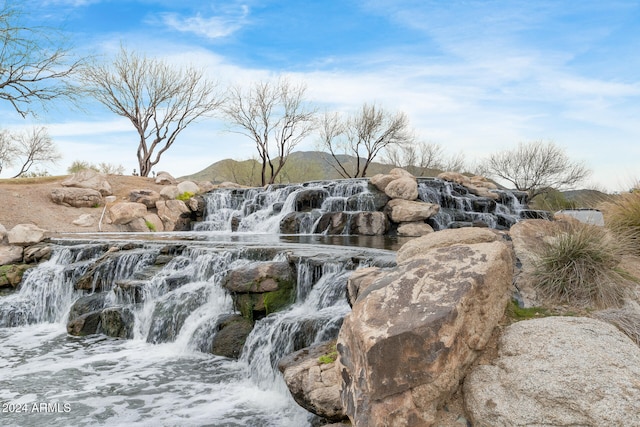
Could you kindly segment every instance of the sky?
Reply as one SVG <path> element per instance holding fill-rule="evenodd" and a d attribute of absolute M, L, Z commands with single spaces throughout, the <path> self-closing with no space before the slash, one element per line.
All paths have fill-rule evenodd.
<path fill-rule="evenodd" d="M 551 141 L 563 149 L 572 160 L 582 162 L 594 172 L 583 186 L 615 191 L 628 189 L 640 179 L 640 0 L 549 0 L 526 1 L 488 0 L 357 0 L 290 1 L 98 0 L 23 0 L 29 22 L 63 29 L 79 55 L 90 55 L 107 62 L 120 46 L 182 66 L 199 66 L 223 87 L 233 84 L 245 85 L 283 75 L 307 85 L 307 99 L 319 108 L 353 113 L 364 103 L 376 103 L 388 110 L 406 112 L 419 139 L 440 145 L 449 156 L 462 153 L 470 164 L 498 151 L 515 148 L 520 142 Z M 46 126 L 63 157 L 58 164 L 41 167 L 53 174 L 64 174 L 72 161 L 105 162 L 124 166 L 127 173 L 136 168 L 137 137 L 132 124 L 88 98 L 79 109 L 62 104 L 24 120 L 5 102 L 0 104 L 0 127 L 15 131 L 33 125 Z M 206 119 L 188 127 L 153 170 L 166 170 L 176 176 L 194 173 L 223 158 L 248 159 L 256 154 L 252 141 L 229 130 L 222 119 Z M 309 138 L 296 149 L 304 151 L 316 149 L 315 138 Z M 0 177 L 11 176 L 6 169 Z"/>

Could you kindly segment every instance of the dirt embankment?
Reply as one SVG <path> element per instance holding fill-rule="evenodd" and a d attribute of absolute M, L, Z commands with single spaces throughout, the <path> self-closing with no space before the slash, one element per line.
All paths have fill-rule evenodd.
<path fill-rule="evenodd" d="M 50 194 L 53 189 L 62 187 L 61 182 L 65 180 L 68 176 L 54 177 L 14 179 L 0 180 L 0 223 L 8 230 L 18 224 L 30 223 L 54 233 L 59 232 L 89 232 L 98 231 L 98 223 L 104 207 L 88 208 L 73 208 L 56 204 L 51 201 Z M 113 194 L 120 200 L 127 200 L 131 190 L 142 189 L 151 189 L 159 192 L 164 186 L 156 184 L 152 178 L 148 178 L 136 176 L 108 175 L 108 181 L 112 188 Z M 71 223 L 83 214 L 91 214 L 95 219 L 95 225 L 91 227 L 80 227 Z M 117 231 L 115 228 L 103 222 L 102 231 Z"/>

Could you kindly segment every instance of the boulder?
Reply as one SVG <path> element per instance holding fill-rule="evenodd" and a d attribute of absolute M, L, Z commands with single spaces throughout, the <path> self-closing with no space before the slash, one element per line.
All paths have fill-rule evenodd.
<path fill-rule="evenodd" d="M 387 274 L 387 271 L 378 267 L 366 267 L 355 270 L 350 276 L 347 281 L 347 295 L 348 301 L 351 306 L 355 303 L 360 293 L 364 292 L 367 288 L 383 276 Z"/>
<path fill-rule="evenodd" d="M 84 227 L 92 227 L 95 223 L 95 218 L 90 214 L 82 214 L 82 215 L 72 222 L 72 224 L 77 226 Z"/>
<path fill-rule="evenodd" d="M 95 294 L 86 295 L 79 298 L 74 302 L 69 311 L 68 321 L 71 321 L 83 315 L 94 312 L 100 312 L 104 308 L 105 302 L 106 294 L 100 293 L 93 293 Z"/>
<path fill-rule="evenodd" d="M 328 235 L 338 235 L 342 233 L 349 220 L 349 216 L 344 212 L 327 212 L 322 215 L 318 222 L 316 226 L 315 233 L 324 233 Z"/>
<path fill-rule="evenodd" d="M 532 274 L 534 270 L 534 263 L 536 258 L 535 249 L 550 239 L 553 239 L 558 233 L 558 223 L 542 219 L 530 219 L 521 221 L 512 226 L 509 231 L 516 257 L 519 262 L 519 267 L 516 273 L 514 282 L 518 292 L 518 299 L 524 307 L 533 307 L 542 305 L 542 300 L 538 295 L 537 291 L 533 285 Z M 572 217 L 569 221 L 575 221 Z"/>
<path fill-rule="evenodd" d="M 403 245 L 398 251 L 396 259 L 398 263 L 402 263 L 415 257 L 421 257 L 425 250 L 441 247 L 446 247 L 461 244 L 487 243 L 502 240 L 502 236 L 494 230 L 483 228 L 463 228 L 461 229 L 448 229 L 429 234 L 416 239 L 411 240 Z"/>
<path fill-rule="evenodd" d="M 51 199 L 54 203 L 70 207 L 80 208 L 85 207 L 95 207 L 101 205 L 103 202 L 103 198 L 100 192 L 96 190 L 88 188 L 56 188 L 58 189 L 53 189 L 50 195 Z"/>
<path fill-rule="evenodd" d="M 461 244 L 448 247 L 424 248 L 421 254 L 392 269 L 361 292 L 350 314 L 345 317 L 338 339 L 337 348 L 339 353 L 338 364 L 342 381 L 341 400 L 349 417 L 355 426 L 386 426 L 391 418 L 397 426 L 427 426 L 433 424 L 437 411 L 455 391 L 479 352 L 483 349 L 503 314 L 508 299 L 512 276 L 512 262 L 511 251 L 505 243 L 496 241 L 491 243 Z"/>
<path fill-rule="evenodd" d="M 340 378 L 336 362 L 337 353 L 335 347 L 335 342 L 331 341 L 305 348 L 286 356 L 279 362 L 278 367 L 283 374 L 286 383 L 294 399 L 300 406 L 313 413 L 330 421 L 340 421 L 348 419 L 340 401 Z"/>
<path fill-rule="evenodd" d="M 197 184 L 200 190 L 199 193 L 205 193 L 213 190 L 216 188 L 212 182 L 208 181 L 198 181 Z"/>
<path fill-rule="evenodd" d="M 138 217 L 129 222 L 125 225 L 126 229 L 126 231 L 133 232 L 149 232 L 150 230 L 144 217 Z"/>
<path fill-rule="evenodd" d="M 91 169 L 84 169 L 74 174 L 62 182 L 61 185 L 65 187 L 72 187 L 90 189 L 98 191 L 103 196 L 108 196 L 112 194 L 112 190 L 105 174 L 103 174 Z"/>
<path fill-rule="evenodd" d="M 370 178 L 370 183 L 376 187 L 379 191 L 384 192 L 386 188 L 389 183 L 398 177 L 388 174 L 376 174 Z"/>
<path fill-rule="evenodd" d="M 437 214 L 440 209 L 440 205 L 436 204 L 400 199 L 392 199 L 387 204 L 387 208 L 390 218 L 394 222 L 412 222 L 425 220 Z"/>
<path fill-rule="evenodd" d="M 172 200 L 177 198 L 180 194 L 180 193 L 177 186 L 173 185 L 169 185 L 165 187 L 164 187 L 159 193 L 162 199 L 167 200 Z"/>
<path fill-rule="evenodd" d="M 623 426 L 640 425 L 640 348 L 613 326 L 594 319 L 570 317 L 548 317 L 515 323 L 507 327 L 499 340 L 498 357 L 489 364 L 477 366 L 464 380 L 465 407 L 474 425 L 483 426 Z"/>
<path fill-rule="evenodd" d="M 35 245 L 29 246 L 24 249 L 23 255 L 23 259 L 25 263 L 35 263 L 43 261 L 50 259 L 51 254 L 52 250 L 50 245 L 45 243 L 40 243 Z"/>
<path fill-rule="evenodd" d="M 142 189 L 140 190 L 132 190 L 129 194 L 129 201 L 131 202 L 140 203 L 144 204 L 147 208 L 151 209 L 156 208 L 155 203 L 161 199 L 161 194 L 153 190 Z"/>
<path fill-rule="evenodd" d="M 390 182 L 385 188 L 385 194 L 392 199 L 416 200 L 419 196 L 417 182 L 414 177 L 409 177 L 405 176 L 396 179 Z"/>
<path fill-rule="evenodd" d="M 222 282 L 222 286 L 231 292 L 250 293 L 258 293 L 269 292 L 278 290 L 281 283 L 294 281 L 294 275 L 289 262 L 258 262 L 229 270 Z"/>
<path fill-rule="evenodd" d="M 197 184 L 191 181 L 183 181 L 179 183 L 178 182 L 177 187 L 179 194 L 189 193 L 193 195 L 199 194 L 200 190 L 200 189 Z"/>
<path fill-rule="evenodd" d="M 40 228 L 32 224 L 18 224 L 9 231 L 7 235 L 9 244 L 21 246 L 29 246 L 41 242 L 45 237 L 46 230 Z"/>
<path fill-rule="evenodd" d="M 99 331 L 108 336 L 116 338 L 124 338 L 128 339 L 133 338 L 134 314 L 128 307 L 109 307 L 101 311 L 100 316 L 100 327 Z"/>
<path fill-rule="evenodd" d="M 387 216 L 382 212 L 360 212 L 353 214 L 351 221 L 351 234 L 372 236 L 379 235 L 384 235 L 387 230 L 388 226 Z"/>
<path fill-rule="evenodd" d="M 127 202 L 123 202 L 112 205 L 109 209 L 110 218 L 113 224 L 118 225 L 128 224 L 135 219 L 144 217 L 147 213 L 147 208 L 143 203 Z"/>
<path fill-rule="evenodd" d="M 177 185 L 177 181 L 170 173 L 163 171 L 160 172 L 158 172 L 155 178 L 155 182 L 156 184 L 165 185 Z"/>
<path fill-rule="evenodd" d="M 0 288 L 9 286 L 16 289 L 21 282 L 25 272 L 32 267 L 25 264 L 18 264 L 16 265 L 10 265 L 0 266 Z"/>
<path fill-rule="evenodd" d="M 184 231 L 190 229 L 190 219 L 191 211 L 182 200 L 167 200 L 165 201 L 158 201 L 156 204 L 158 215 L 162 222 L 165 231 Z"/>
<path fill-rule="evenodd" d="M 211 353 L 217 355 L 234 359 L 238 359 L 241 355 L 244 344 L 246 340 L 253 328 L 253 323 L 240 315 L 226 315 L 218 323 L 216 327 L 217 331 L 213 339 L 210 350 Z"/>
<path fill-rule="evenodd" d="M 398 227 L 397 232 L 398 236 L 403 237 L 420 237 L 434 232 L 433 228 L 428 224 L 421 221 L 415 222 L 407 222 L 401 223 Z"/>
<path fill-rule="evenodd" d="M 5 265 L 13 264 L 21 262 L 23 259 L 23 247 L 19 246 L 0 246 L 0 266 Z"/>
<path fill-rule="evenodd" d="M 158 215 L 154 213 L 149 213 L 142 218 L 145 220 L 145 224 L 147 227 L 147 231 L 151 231 L 160 232 L 164 231 L 164 225 L 162 221 Z"/>
<path fill-rule="evenodd" d="M 298 191 L 295 195 L 295 212 L 308 212 L 314 209 L 320 209 L 324 201 L 329 195 L 327 191 L 323 189 L 318 189 L 312 188 Z"/>
<path fill-rule="evenodd" d="M 501 197 L 498 194 L 490 191 L 497 188 L 497 186 L 484 177 L 476 176 L 470 178 L 460 173 L 454 172 L 444 172 L 438 175 L 438 178 L 447 181 L 454 182 L 465 187 L 471 193 L 480 197 L 485 197 L 493 200 L 497 200 Z"/>

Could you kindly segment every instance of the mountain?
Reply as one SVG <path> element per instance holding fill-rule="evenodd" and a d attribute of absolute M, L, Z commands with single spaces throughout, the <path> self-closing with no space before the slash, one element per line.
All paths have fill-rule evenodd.
<path fill-rule="evenodd" d="M 342 177 L 333 166 L 335 162 L 331 155 L 325 152 L 315 151 L 298 151 L 290 154 L 283 170 L 277 179 L 277 183 L 301 182 L 326 179 L 338 179 Z M 212 164 L 199 172 L 180 178 L 196 181 L 211 181 L 216 183 L 231 181 L 246 185 L 260 185 L 261 164 L 255 160 L 238 161 L 231 159 L 225 159 Z M 387 173 L 396 166 L 376 162 L 372 162 L 367 169 L 367 176 L 372 176 L 379 173 Z M 338 159 L 349 172 L 354 169 L 356 158 L 352 156 L 339 155 Z M 426 176 L 435 176 L 442 171 L 429 169 L 419 175 Z M 273 163 L 277 163 L 277 158 Z"/>

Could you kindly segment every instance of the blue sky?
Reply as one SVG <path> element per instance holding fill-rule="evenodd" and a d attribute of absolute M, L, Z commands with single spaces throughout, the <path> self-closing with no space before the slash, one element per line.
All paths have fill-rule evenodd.
<path fill-rule="evenodd" d="M 321 108 L 351 111 L 366 102 L 377 102 L 387 109 L 405 111 L 420 138 L 441 145 L 449 155 L 463 152 L 469 162 L 529 140 L 550 140 L 564 148 L 573 159 L 584 161 L 594 172 L 588 184 L 614 190 L 628 188 L 640 175 L 640 2 L 627 0 L 595 1 L 477 1 L 473 0 L 265 1 L 75 0 L 27 1 L 30 21 L 64 28 L 79 53 L 109 56 L 123 43 L 126 47 L 179 64 L 199 65 L 222 84 L 247 83 L 283 74 L 307 83 L 309 100 Z M 128 172 L 136 168 L 136 137 L 131 124 L 87 100 L 83 112 L 59 107 L 35 119 L 22 120 L 5 105 L 0 105 L 1 125 L 12 129 L 33 124 L 47 125 L 64 158 L 59 165 L 46 168 L 62 174 L 73 160 L 105 161 L 124 165 Z M 252 142 L 238 135 L 222 131 L 224 124 L 214 119 L 198 123 L 185 131 L 156 168 L 178 176 L 194 172 L 226 157 L 245 159 L 254 155 Z M 302 150 L 315 149 L 311 139 L 298 148 Z"/>

